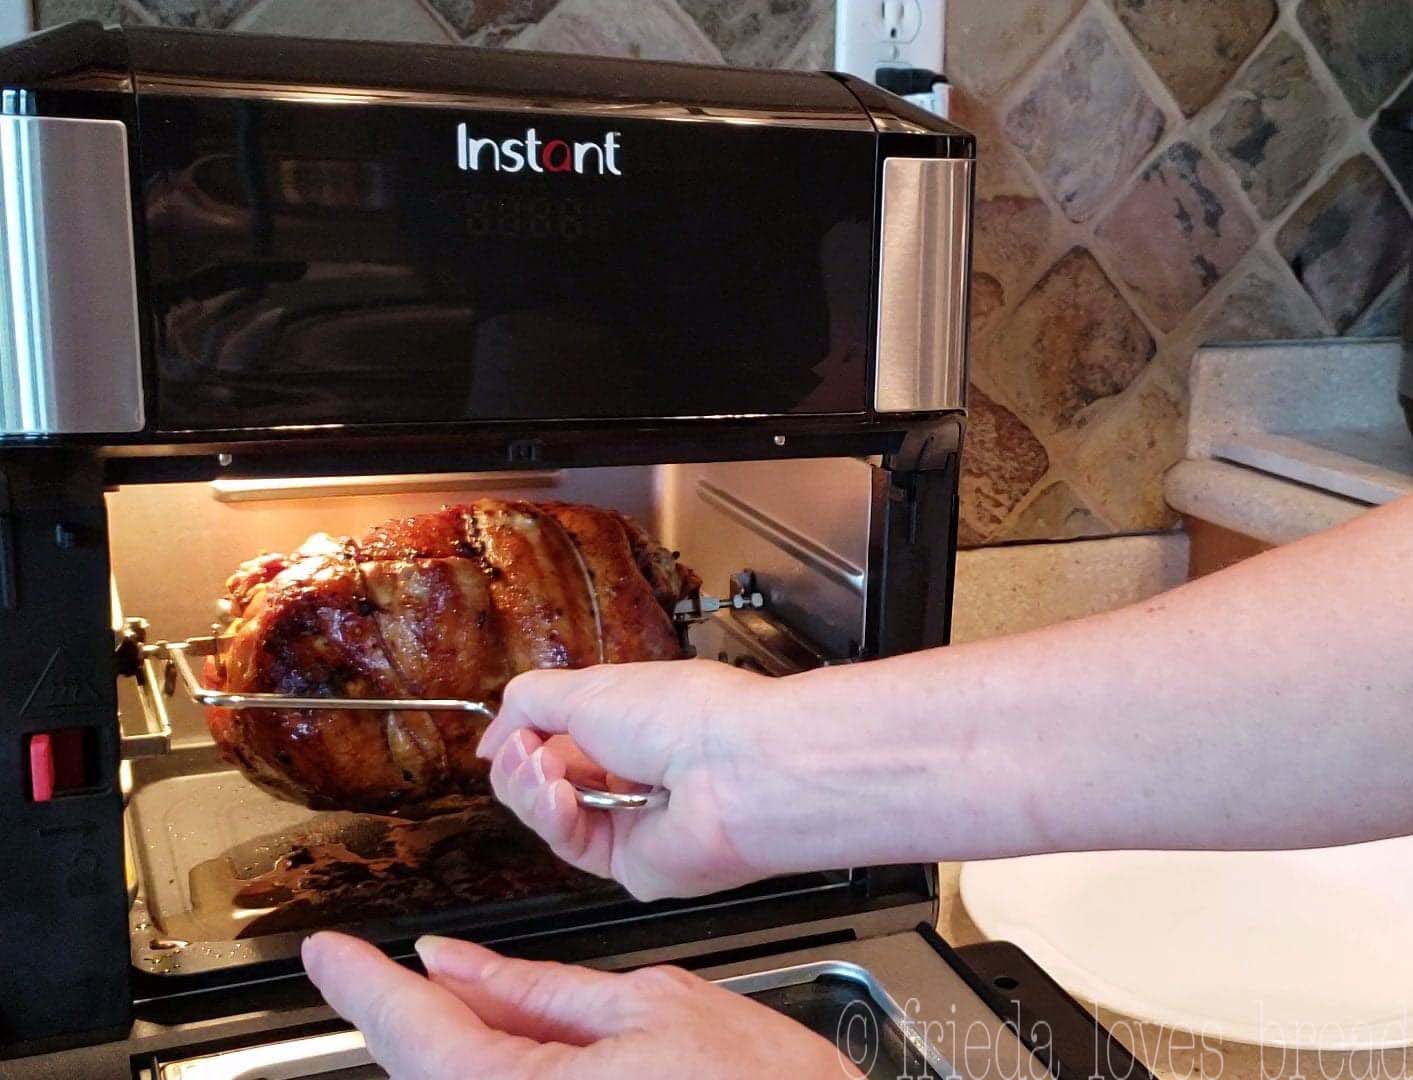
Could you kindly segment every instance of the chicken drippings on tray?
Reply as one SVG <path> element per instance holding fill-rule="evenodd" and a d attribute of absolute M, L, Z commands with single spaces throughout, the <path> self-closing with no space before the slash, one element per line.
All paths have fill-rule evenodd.
<path fill-rule="evenodd" d="M 527 669 L 680 658 L 682 650 L 670 612 L 701 585 L 697 576 L 623 514 L 590 506 L 486 500 L 382 524 L 357 540 L 316 535 L 291 555 L 263 555 L 244 563 L 226 584 L 232 620 L 204 674 L 208 687 L 236 693 L 268 692 L 309 697 L 415 697 L 472 699 L 495 707 L 509 678 Z M 487 791 L 487 767 L 474 754 L 485 720 L 464 712 L 212 709 L 207 718 L 216 744 L 252 781 L 283 798 L 321 809 L 426 815 Z"/>
<path fill-rule="evenodd" d="M 613 894 L 614 886 L 558 861 L 540 839 L 491 798 L 468 798 L 458 811 L 423 821 L 335 813 L 314 818 L 301 830 L 261 839 L 264 844 L 285 850 L 272 867 L 257 872 L 229 854 L 197 865 L 190 871 L 191 910 L 163 921 L 164 934 L 194 941 L 238 940 L 291 931 L 307 931 L 380 919 L 420 917 L 452 907 L 538 898 L 553 901 Z"/>

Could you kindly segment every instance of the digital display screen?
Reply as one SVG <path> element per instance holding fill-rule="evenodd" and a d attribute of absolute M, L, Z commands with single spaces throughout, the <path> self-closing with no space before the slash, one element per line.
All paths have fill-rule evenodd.
<path fill-rule="evenodd" d="M 492 238 L 575 241 L 589 236 L 589 212 L 582 198 L 570 195 L 514 194 L 490 194 L 474 192 L 464 196 L 464 221 L 466 236 L 477 239 Z"/>

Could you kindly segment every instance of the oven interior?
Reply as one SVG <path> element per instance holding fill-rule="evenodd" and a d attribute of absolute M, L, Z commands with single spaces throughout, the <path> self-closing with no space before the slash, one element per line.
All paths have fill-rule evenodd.
<path fill-rule="evenodd" d="M 856 457 L 493 473 L 242 480 L 124 486 L 107 495 L 116 629 L 140 627 L 148 643 L 209 634 L 226 578 L 240 562 L 262 551 L 289 550 L 314 532 L 354 535 L 381 521 L 484 497 L 585 502 L 629 513 L 703 576 L 703 593 L 722 600 L 721 609 L 682 628 L 697 655 L 779 675 L 854 658 L 863 635 L 871 504 L 871 463 Z M 631 903 L 617 887 L 582 875 L 561 863 L 492 800 L 471 801 L 463 810 L 420 821 L 309 810 L 263 792 L 217 756 L 200 708 L 160 661 L 149 661 L 119 683 L 132 963 L 153 976 L 203 976 L 294 957 L 305 933 L 329 926 L 351 927 L 376 940 L 404 939 L 429 930 L 470 932 L 547 918 L 583 918 Z M 751 893 L 848 887 L 850 872 L 758 885 Z"/>

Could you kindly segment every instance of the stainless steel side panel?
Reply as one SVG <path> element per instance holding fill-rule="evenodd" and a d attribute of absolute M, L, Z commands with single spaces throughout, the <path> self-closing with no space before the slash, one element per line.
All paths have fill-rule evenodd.
<path fill-rule="evenodd" d="M 0 120 L 0 435 L 137 432 L 144 424 L 126 127 L 118 121 L 4 115 Z"/>
<path fill-rule="evenodd" d="M 972 161 L 959 159 L 892 158 L 884 162 L 880 241 L 880 283 L 878 315 L 875 408 L 881 412 L 931 411 L 960 408 L 965 402 L 968 282 L 970 261 Z"/>
<path fill-rule="evenodd" d="M 659 537 L 704 577 L 708 591 L 725 591 L 730 574 L 741 569 L 754 570 L 769 611 L 841 659 L 858 650 L 865 628 L 865 586 L 872 500 L 870 466 L 859 459 L 832 458 L 677 465 L 659 467 L 660 507 L 656 523 Z"/>

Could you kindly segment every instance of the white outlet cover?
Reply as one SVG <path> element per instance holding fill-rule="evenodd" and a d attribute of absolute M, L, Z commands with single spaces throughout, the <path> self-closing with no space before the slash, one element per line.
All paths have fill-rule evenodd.
<path fill-rule="evenodd" d="M 874 82 L 878 67 L 899 66 L 944 72 L 946 0 L 838 0 L 836 7 L 835 68 Z"/>

